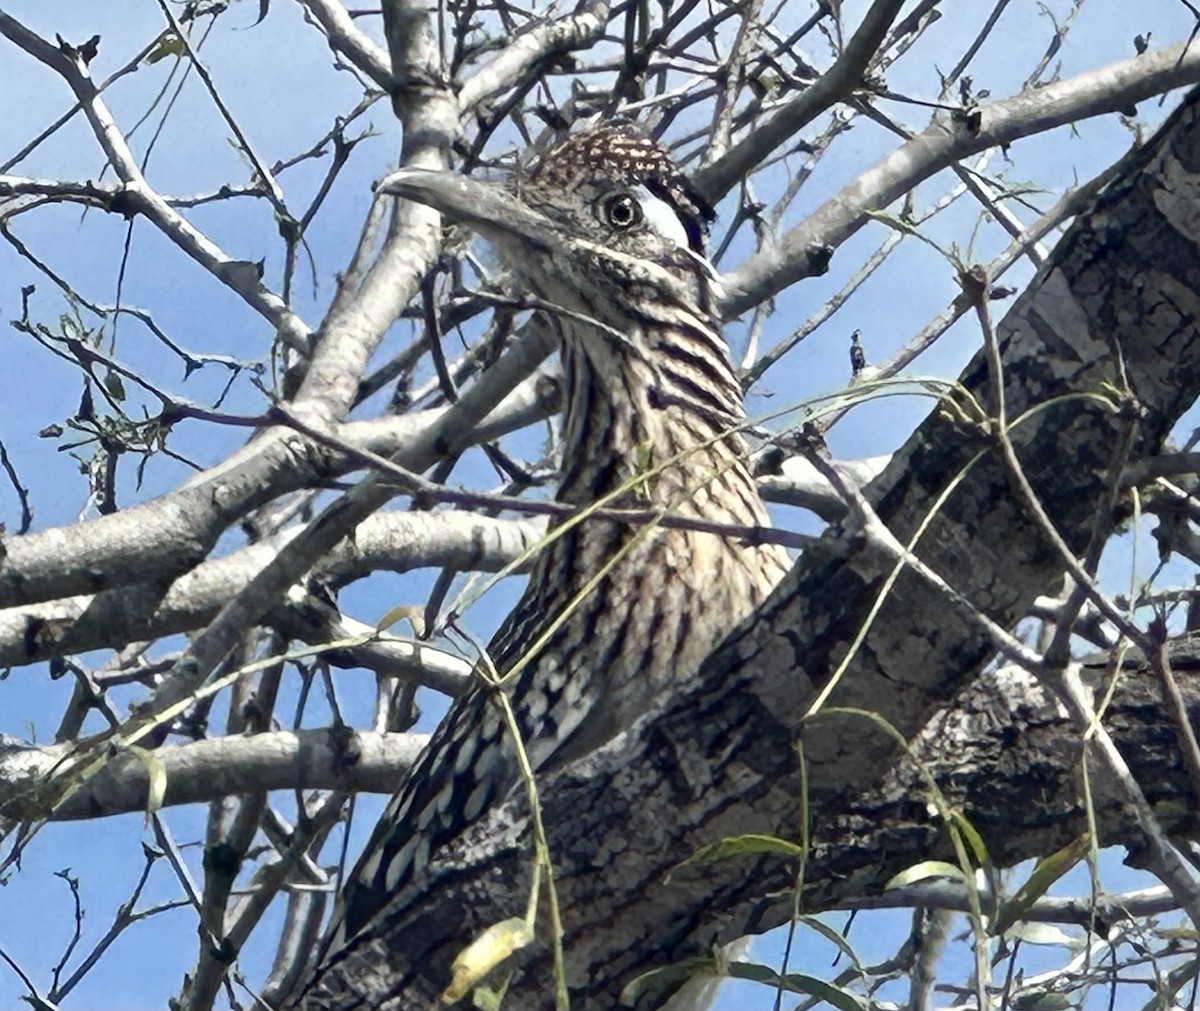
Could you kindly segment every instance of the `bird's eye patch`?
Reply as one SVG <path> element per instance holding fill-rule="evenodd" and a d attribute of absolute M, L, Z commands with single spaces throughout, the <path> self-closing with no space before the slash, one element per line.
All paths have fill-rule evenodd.
<path fill-rule="evenodd" d="M 680 246 L 689 246 L 688 234 L 675 209 L 670 203 L 656 196 L 644 186 L 638 186 L 630 190 L 624 190 L 606 195 L 597 207 L 598 216 L 603 223 L 617 231 L 627 231 L 644 224 L 648 229 L 663 238 Z"/>

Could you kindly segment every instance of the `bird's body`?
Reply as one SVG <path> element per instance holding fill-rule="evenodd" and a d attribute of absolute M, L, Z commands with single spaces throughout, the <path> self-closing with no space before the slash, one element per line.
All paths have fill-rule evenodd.
<path fill-rule="evenodd" d="M 617 131 L 602 130 L 576 136 L 551 153 L 515 193 L 535 214 L 519 229 L 459 213 L 498 247 L 521 287 L 559 310 L 548 314 L 562 336 L 566 397 L 560 501 L 579 506 L 631 507 L 744 528 L 768 521 L 746 465 L 740 393 L 714 313 L 714 276 L 703 256 L 703 207 L 656 144 Z M 788 561 L 781 549 L 714 532 L 586 518 L 567 522 L 538 556 L 522 599 L 489 645 L 490 660 L 503 676 L 532 767 L 542 771 L 578 758 L 624 730 L 693 674 L 714 646 L 762 601 L 784 572 Z M 429 863 L 519 781 L 513 743 L 491 689 L 481 686 L 455 703 L 377 828 L 343 895 L 335 950 L 405 914 L 406 897 L 418 894 Z"/>

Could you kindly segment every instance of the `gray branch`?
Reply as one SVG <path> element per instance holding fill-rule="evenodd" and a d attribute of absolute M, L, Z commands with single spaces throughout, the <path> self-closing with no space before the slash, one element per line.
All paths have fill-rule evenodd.
<path fill-rule="evenodd" d="M 275 790 L 302 790 L 317 789 L 389 793 L 395 790 L 427 741 L 425 734 L 383 734 L 349 731 L 307 730 L 296 733 L 276 732 L 234 737 L 228 736 L 181 745 L 164 745 L 143 758 L 127 751 L 115 754 L 55 811 L 48 810 L 42 800 L 57 768 L 76 746 L 72 743 L 41 747 L 0 743 L 0 780 L 5 783 L 4 798 L 0 805 L 0 820 L 87 819 L 147 809 L 151 765 L 165 778 L 164 806 L 214 801 L 223 797 Z"/>
<path fill-rule="evenodd" d="M 824 272 L 829 255 L 869 221 L 871 212 L 882 211 L 927 178 L 973 154 L 1087 118 L 1119 112 L 1167 90 L 1200 81 L 1200 48 L 1176 45 L 971 111 L 980 118 L 956 121 L 938 118 L 925 130 L 900 146 L 785 234 L 779 244 L 754 255 L 724 277 L 728 291 L 722 307 L 726 318 L 734 318 L 799 280 Z"/>

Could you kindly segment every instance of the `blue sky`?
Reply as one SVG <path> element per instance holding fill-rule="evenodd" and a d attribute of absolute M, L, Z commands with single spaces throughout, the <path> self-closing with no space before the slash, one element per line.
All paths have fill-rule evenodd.
<path fill-rule="evenodd" d="M 361 91 L 349 74 L 335 72 L 323 38 L 303 22 L 299 6 L 276 1 L 262 25 L 252 27 L 257 5 L 243 2 L 223 18 L 202 53 L 232 112 L 268 163 L 306 148 L 357 102 Z M 141 842 L 150 838 L 140 814 L 82 824 L 49 826 L 26 852 L 21 870 L 0 893 L 0 944 L 44 989 L 72 930 L 71 893 L 54 872 L 68 868 L 78 876 L 86 914 L 81 952 L 100 936 L 140 872 Z M 752 413 L 769 411 L 839 387 L 847 380 L 847 335 L 860 328 L 870 358 L 881 361 L 954 296 L 953 269 L 925 244 L 909 241 L 834 318 L 768 374 L 750 403 Z M 37 528 L 74 522 L 86 505 L 86 489 L 76 461 L 37 433 L 75 413 L 82 389 L 77 371 L 7 326 L 0 340 L 0 436 L 33 500 Z M 260 318 L 142 221 L 134 228 L 122 299 L 148 310 L 173 339 L 194 350 L 249 360 L 265 360 L 272 334 Z M 164 913 L 127 932 L 63 1007 L 163 1007 L 195 957 L 195 923 L 187 909 Z M 306 266 L 298 273 L 296 312 L 316 326 L 357 238 L 374 180 L 394 165 L 398 130 L 385 102 L 361 119 L 378 134 L 359 146 L 308 236 L 315 259 L 316 290 Z M 12 226 L 18 236 L 86 299 L 113 304 L 127 227 L 123 219 L 60 205 L 21 216 Z M 246 180 L 248 169 L 203 89 L 193 80 L 176 100 L 154 149 L 148 175 L 161 192 L 183 196 Z M 102 36 L 92 75 L 102 79 L 139 51 L 162 27 L 157 5 L 146 0 L 88 4 L 25 0 L 3 8 L 51 41 L 57 32 L 74 42 Z M 1088 177 L 1127 149 L 1130 133 L 1111 117 L 1013 145 L 1011 166 L 997 154 L 989 167 L 1041 189 L 1031 200 L 1046 209 L 1064 185 Z M 1183 6 L 1163 0 L 1132 12 L 1118 0 L 1090 0 L 1059 56 L 1063 78 L 1133 54 L 1132 35 L 1152 31 L 1155 45 L 1183 39 L 1191 26 Z M 5 110 L 1 162 L 70 105 L 70 94 L 58 77 L 0 39 L 0 102 Z M 976 85 L 999 99 L 1016 91 L 1049 37 L 1045 15 L 1029 2 L 1012 5 L 972 71 Z M 266 283 L 278 286 L 282 247 L 268 206 L 245 199 L 196 209 L 187 216 L 228 252 L 249 261 L 265 258 Z M 31 667 L 0 681 L 0 733 L 44 741 L 52 736 L 70 687 Z M 838 251 L 830 273 L 780 294 L 762 341 L 766 347 L 783 337 L 833 294 L 885 235 L 884 225 L 869 225 Z M 890 452 L 929 409 L 926 400 L 890 399 L 865 405 L 830 433 L 836 455 L 858 457 Z M 198 402 L 212 402 L 228 375 L 213 365 L 185 380 L 180 362 L 128 318 L 115 334 L 115 355 L 162 385 Z M 936 30 L 887 79 L 892 88 L 934 98 L 937 66 L 948 70 L 975 29 L 982 5 L 956 5 Z M 820 165 L 783 221 L 794 223 L 897 143 L 874 125 L 859 123 Z M 55 179 L 112 179 L 85 123 L 79 116 L 12 173 Z M 60 291 L 0 241 L 0 310 L 7 321 L 21 315 L 21 286 L 34 282 L 31 315 L 50 325 L 68 309 Z M 396 604 L 423 602 L 433 574 L 377 577 L 342 593 L 346 612 L 372 622 Z M 106 96 L 119 124 L 128 131 L 168 82 L 170 58 L 126 78 Z M 203 467 L 216 463 L 243 442 L 243 430 L 188 423 L 172 435 L 172 449 Z M 161 456 L 150 463 L 140 489 L 129 462 L 123 466 L 118 498 L 123 506 L 171 489 L 191 471 Z M 970 325 L 959 325 L 914 366 L 920 374 L 955 375 L 979 341 Z M 851 932 L 864 960 L 882 958 L 894 948 L 908 914 L 879 914 L 872 929 Z M 966 198 L 927 227 L 939 243 L 967 245 L 980 212 Z M 324 163 L 307 162 L 281 176 L 291 208 L 302 210 L 320 183 Z M 486 637 L 503 615 L 512 594 L 496 593 L 471 613 L 471 628 Z M 364 713 L 374 679 L 366 673 L 341 674 L 351 715 Z M 166 817 L 180 843 L 203 837 L 204 812 L 179 810 Z M 160 860 L 142 904 L 176 900 L 180 885 Z M 755 182 L 762 200 L 776 196 L 803 158 L 796 154 Z M 225 405 L 231 411 L 258 411 L 262 399 L 245 376 L 236 382 Z M 809 939 L 801 969 L 829 975 L 828 951 Z M 14 1006 L 23 991 L 15 976 L 0 965 L 0 1007 Z M 252 944 L 241 960 L 249 979 L 262 978 L 268 948 Z M 1005 242 L 998 228 L 987 226 L 977 241 L 978 259 L 994 256 Z M 1116 586 L 1128 584 L 1128 550 L 1108 556 L 1105 569 Z M 20 516 L 8 487 L 0 487 L 0 522 L 14 530 Z M 726 1007 L 765 1006 L 761 993 L 731 986 Z M 918 188 L 918 212 L 950 185 L 944 174 Z M 161 118 L 161 107 L 131 138 L 140 154 Z M 779 522 L 815 530 L 811 518 L 780 509 Z M 407 343 L 409 330 L 395 326 L 382 355 Z M 886 107 L 916 129 L 926 121 L 910 109 Z M 1151 123 L 1168 111 L 1146 102 L 1139 114 Z M 748 248 L 739 240 L 722 266 L 734 266 Z M 1022 285 L 1032 272 L 1023 266 L 1009 283 Z M 486 483 L 486 471 L 477 465 L 467 477 Z M 811 61 L 824 65 L 828 55 L 814 48 Z M 199 876 L 199 847 L 187 851 Z M 737 357 L 741 331 L 729 328 Z M 1048 5 L 1061 19 L 1069 4 Z M 372 820 L 360 814 L 359 836 Z M 864 5 L 847 3 L 848 18 Z M 440 710 L 430 702 L 426 723 Z"/>

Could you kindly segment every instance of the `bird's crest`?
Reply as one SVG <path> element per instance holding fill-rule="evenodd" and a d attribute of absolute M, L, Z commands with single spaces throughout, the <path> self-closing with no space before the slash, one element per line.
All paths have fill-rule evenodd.
<path fill-rule="evenodd" d="M 708 227 L 715 218 L 713 208 L 672 160 L 665 150 L 652 140 L 634 133 L 627 128 L 606 126 L 585 131 L 571 136 L 544 156 L 533 171 L 531 179 L 537 185 L 571 192 L 582 184 L 601 178 L 617 186 L 644 186 L 656 197 L 671 204 L 687 232 L 689 248 L 703 257 Z"/>

